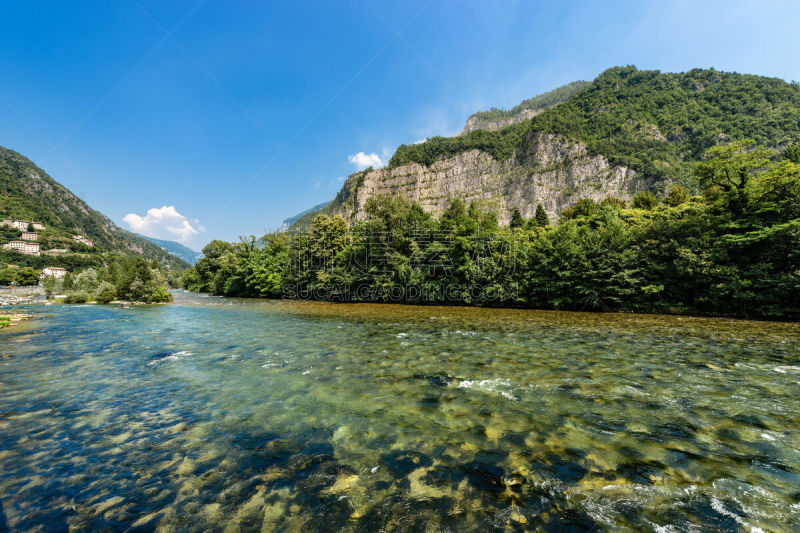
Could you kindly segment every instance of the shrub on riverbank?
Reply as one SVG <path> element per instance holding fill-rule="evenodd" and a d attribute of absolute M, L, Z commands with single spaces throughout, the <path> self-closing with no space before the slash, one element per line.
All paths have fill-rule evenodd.
<path fill-rule="evenodd" d="M 116 299 L 116 287 L 112 284 L 106 281 L 102 281 L 96 289 L 94 298 L 97 303 L 102 304 L 106 304 Z"/>
<path fill-rule="evenodd" d="M 703 186 L 703 196 L 689 197 L 685 189 L 671 188 L 664 199 L 642 194 L 630 209 L 614 198 L 599 203 L 585 199 L 566 211 L 556 225 L 548 226 L 534 219 L 516 221 L 514 228 L 498 227 L 496 214 L 455 199 L 437 222 L 403 197 L 378 196 L 367 200 L 367 218 L 348 227 L 342 217 L 316 216 L 308 234 L 269 234 L 260 249 L 253 238 L 236 243 L 212 242 L 203 251 L 205 256 L 182 277 L 185 289 L 231 296 L 282 297 L 333 300 L 513 306 L 581 310 L 689 313 L 762 317 L 800 317 L 800 163 L 788 156 L 740 142 L 709 150 L 695 173 Z"/>
<path fill-rule="evenodd" d="M 78 303 L 87 303 L 90 299 L 90 295 L 87 291 L 79 290 L 68 294 L 65 299 L 65 303 L 77 304 Z"/>
<path fill-rule="evenodd" d="M 47 280 L 47 294 L 62 293 L 67 295 L 66 303 L 83 303 L 87 301 L 94 301 L 98 303 L 108 303 L 115 300 L 124 300 L 133 302 L 152 303 L 168 302 L 172 300 L 166 277 L 157 261 L 148 262 L 141 258 L 118 257 L 114 259 L 105 267 L 87 269 L 75 275 L 67 274 L 63 280 L 57 281 L 51 278 Z"/>

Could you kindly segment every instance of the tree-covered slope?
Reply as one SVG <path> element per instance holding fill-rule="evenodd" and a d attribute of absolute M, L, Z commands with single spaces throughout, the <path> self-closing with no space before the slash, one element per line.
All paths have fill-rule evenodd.
<path fill-rule="evenodd" d="M 164 240 L 137 234 L 139 236 L 154 244 L 155 244 L 168 253 L 181 259 L 192 265 L 203 256 L 202 252 L 195 251 L 187 247 L 180 243 L 174 241 Z"/>
<path fill-rule="evenodd" d="M 319 212 L 331 203 L 330 201 L 326 201 L 316 205 L 297 214 L 282 221 L 282 229 L 286 229 L 293 228 L 299 220 L 309 218 L 308 215 L 315 214 Z"/>
<path fill-rule="evenodd" d="M 585 143 L 591 151 L 604 155 L 613 163 L 627 165 L 646 175 L 686 181 L 691 174 L 694 162 L 700 159 L 705 150 L 722 142 L 747 138 L 765 146 L 780 147 L 800 136 L 800 85 L 775 78 L 698 69 L 683 73 L 662 73 L 658 71 L 641 71 L 633 67 L 616 67 L 603 73 L 588 87 L 563 104 L 536 117 L 530 126 L 538 130 L 560 133 Z"/>
<path fill-rule="evenodd" d="M 44 248 L 69 246 L 72 252 L 83 252 L 87 256 L 105 251 L 117 252 L 129 255 L 139 255 L 147 259 L 157 259 L 170 269 L 182 269 L 188 266 L 186 262 L 166 252 L 156 245 L 132 233 L 118 227 L 106 216 L 93 209 L 28 159 L 15 151 L 0 147 L 0 219 L 17 219 L 40 222 L 47 227 L 40 237 Z M 71 238 L 76 234 L 80 234 L 94 241 L 94 248 L 77 250 Z M 3 255 L 3 262 L 9 262 L 18 256 L 22 263 L 29 264 L 33 258 L 9 252 Z M 52 258 L 49 263 L 57 263 L 62 259 Z M 34 266 L 48 258 L 40 257 Z"/>
<path fill-rule="evenodd" d="M 590 84 L 583 87 L 565 101 L 547 109 L 532 119 L 495 131 L 474 131 L 465 135 L 449 138 L 435 137 L 421 144 L 400 146 L 388 164 L 392 168 L 411 163 L 429 165 L 438 160 L 474 149 L 483 150 L 499 161 L 513 156 L 530 130 L 555 133 L 584 143 L 592 153 L 603 155 L 613 164 L 624 165 L 636 170 L 644 179 L 679 182 L 694 187 L 693 165 L 707 148 L 725 141 L 749 138 L 760 144 L 778 148 L 800 135 L 800 85 L 775 78 L 698 69 L 683 73 L 663 73 L 659 71 L 642 71 L 632 67 L 615 67 L 604 72 Z"/>
<path fill-rule="evenodd" d="M 591 82 L 583 81 L 576 81 L 565 85 L 523 101 L 519 104 L 508 110 L 493 108 L 487 111 L 478 111 L 468 118 L 468 124 L 471 119 L 476 119 L 484 121 L 495 121 L 512 118 L 520 114 L 525 111 L 533 111 L 542 110 L 555 105 L 566 101 L 582 89 L 591 84 Z"/>

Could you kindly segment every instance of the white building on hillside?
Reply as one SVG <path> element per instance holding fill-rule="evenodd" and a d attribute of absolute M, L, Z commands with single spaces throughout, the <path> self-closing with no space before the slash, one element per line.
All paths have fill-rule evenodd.
<path fill-rule="evenodd" d="M 23 240 L 30 241 L 36 241 L 38 238 L 38 233 L 34 232 L 23 231 L 21 237 Z"/>
<path fill-rule="evenodd" d="M 8 219 L 0 221 L 0 226 L 5 226 L 14 227 L 22 231 L 27 231 L 29 226 L 32 225 L 35 230 L 45 230 L 45 226 L 38 222 L 33 222 L 21 220 L 13 220 Z"/>
<path fill-rule="evenodd" d="M 59 267 L 45 267 L 40 274 L 40 278 L 53 277 L 57 279 L 63 279 L 67 272 L 65 268 Z"/>
<path fill-rule="evenodd" d="M 38 242 L 20 241 L 12 241 L 8 243 L 3 245 L 3 248 L 19 252 L 24 254 L 31 255 L 40 255 L 40 246 Z"/>
<path fill-rule="evenodd" d="M 3 245 L 3 248 L 18 251 L 24 253 L 26 242 L 24 241 L 11 241 L 8 243 Z"/>
<path fill-rule="evenodd" d="M 75 241 L 80 242 L 90 247 L 94 246 L 93 245 L 93 241 L 81 235 L 74 235 L 73 238 Z"/>

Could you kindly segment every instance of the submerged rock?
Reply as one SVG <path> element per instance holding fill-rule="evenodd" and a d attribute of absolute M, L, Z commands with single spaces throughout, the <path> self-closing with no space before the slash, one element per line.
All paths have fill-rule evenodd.
<path fill-rule="evenodd" d="M 438 387 L 445 387 L 449 386 L 453 383 L 456 378 L 447 374 L 435 374 L 431 375 L 421 374 L 414 374 L 413 379 L 426 380 L 432 385 Z"/>
<path fill-rule="evenodd" d="M 394 451 L 380 456 L 381 464 L 385 465 L 388 470 L 396 477 L 405 477 L 413 471 L 422 466 L 431 466 L 432 462 L 431 458 L 424 454 L 416 452 Z"/>
<path fill-rule="evenodd" d="M 503 492 L 505 489 L 504 477 L 505 473 L 502 467 L 475 461 L 462 465 L 471 484 L 480 489 L 495 492 Z"/>

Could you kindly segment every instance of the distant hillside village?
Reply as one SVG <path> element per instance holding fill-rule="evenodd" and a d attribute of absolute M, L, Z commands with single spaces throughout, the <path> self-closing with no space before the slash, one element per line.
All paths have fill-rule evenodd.
<path fill-rule="evenodd" d="M 40 255 L 40 245 L 36 231 L 37 230 L 41 231 L 45 230 L 45 226 L 39 222 L 19 220 L 4 220 L 0 222 L 0 226 L 15 228 L 21 232 L 21 240 L 13 240 L 3 245 L 3 249 L 15 251 L 23 254 L 36 256 Z"/>
<path fill-rule="evenodd" d="M 36 221 L 6 219 L 0 222 L 0 228 L 10 228 L 12 232 L 16 229 L 19 234 L 18 238 L 2 244 L 2 249 L 30 256 L 36 256 L 45 255 L 56 256 L 69 253 L 70 249 L 54 247 L 41 251 L 40 232 L 46 231 L 46 225 Z M 58 279 L 64 278 L 68 271 L 64 267 L 46 266 L 41 271 L 39 278 L 52 277 Z M 71 237 L 74 242 L 91 248 L 94 247 L 94 242 L 83 235 L 76 234 Z"/>

